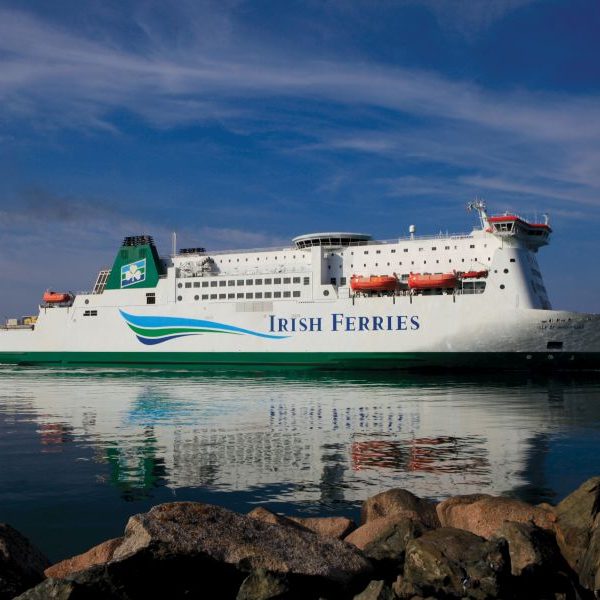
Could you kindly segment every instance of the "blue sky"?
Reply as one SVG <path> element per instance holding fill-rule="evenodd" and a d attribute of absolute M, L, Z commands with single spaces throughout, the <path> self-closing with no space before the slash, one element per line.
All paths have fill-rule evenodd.
<path fill-rule="evenodd" d="M 484 197 L 493 213 L 512 209 L 526 216 L 549 212 L 555 232 L 550 246 L 541 250 L 539 258 L 554 307 L 599 312 L 600 127 L 600 3 L 596 0 L 461 0 L 147 1 L 0 1 L 0 271 L 2 275 L 0 316 L 31 312 L 45 288 L 89 290 L 99 268 L 110 265 L 123 235 L 152 233 L 165 254 L 170 250 L 170 231 L 177 231 L 180 245 L 214 248 L 260 247 L 282 244 L 304 232 L 328 230 L 366 231 L 383 240 L 406 234 L 412 222 L 422 234 L 467 231 L 477 221 L 464 207 L 476 195 Z"/>

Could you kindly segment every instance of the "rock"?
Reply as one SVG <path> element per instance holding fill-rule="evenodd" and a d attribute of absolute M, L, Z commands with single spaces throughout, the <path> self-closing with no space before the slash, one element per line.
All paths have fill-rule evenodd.
<path fill-rule="evenodd" d="M 45 570 L 45 576 L 49 578 L 64 578 L 72 574 L 89 568 L 94 565 L 106 563 L 112 559 L 114 552 L 124 538 L 116 538 L 104 542 L 92 548 L 84 553 L 64 560 L 51 566 Z"/>
<path fill-rule="evenodd" d="M 565 567 L 564 563 L 554 537 L 551 533 L 530 523 L 504 522 L 496 533 L 497 537 L 507 539 L 510 558 L 512 576 L 540 576 L 545 577 Z"/>
<path fill-rule="evenodd" d="M 257 507 L 248 513 L 248 517 L 267 523 L 276 524 L 282 526 L 286 526 L 302 530 L 306 530 L 308 529 L 293 519 L 274 513 L 263 507 Z"/>
<path fill-rule="evenodd" d="M 406 546 L 410 540 L 418 538 L 427 530 L 420 522 L 404 517 L 394 517 L 383 519 L 377 519 L 368 523 L 362 527 L 378 525 L 377 531 L 371 531 L 371 537 L 362 548 L 364 554 L 371 560 L 378 564 L 379 569 L 391 570 L 394 574 L 401 568 L 404 561 Z"/>
<path fill-rule="evenodd" d="M 558 545 L 563 555 L 573 570 L 579 573 L 579 565 L 585 554 L 591 539 L 594 521 L 600 507 L 600 477 L 595 477 L 588 480 L 556 506 L 555 511 L 557 519 L 555 528 Z"/>
<path fill-rule="evenodd" d="M 595 592 L 596 597 L 600 597 L 600 516 L 597 516 L 595 522 L 589 544 L 579 564 L 579 576 L 581 584 L 589 590 Z"/>
<path fill-rule="evenodd" d="M 553 598 L 555 593 L 565 593 L 567 598 L 574 598 L 581 597 L 577 579 L 561 554 L 553 534 L 546 530 L 541 529 L 530 523 L 523 523 L 505 522 L 497 532 L 497 536 L 503 538 L 507 541 L 511 563 L 511 573 L 516 578 L 512 585 L 519 591 L 519 597 L 526 598 Z"/>
<path fill-rule="evenodd" d="M 436 505 L 436 510 L 440 523 L 442 527 L 451 527 L 452 514 L 455 510 L 460 513 L 462 509 L 457 507 L 464 507 L 482 499 L 493 498 L 493 496 L 486 494 L 469 494 L 450 497 Z"/>
<path fill-rule="evenodd" d="M 391 527 L 400 520 L 404 520 L 404 517 L 390 516 L 392 517 L 386 517 L 374 519 L 362 525 L 345 537 L 344 541 L 353 545 L 362 550 L 370 543 L 378 539 Z"/>
<path fill-rule="evenodd" d="M 25 536 L 8 524 L 0 523 L 0 600 L 11 599 L 17 595 L 40 582 L 44 577 L 44 570 L 51 564 L 48 560 L 38 549 L 33 546 Z"/>
<path fill-rule="evenodd" d="M 287 574 L 297 579 L 313 581 L 316 589 L 333 585 L 344 588 L 367 576 L 373 570 L 370 562 L 359 552 L 351 546 L 341 541 L 322 537 L 311 532 L 291 527 L 268 523 L 215 506 L 197 503 L 183 502 L 157 505 L 148 512 L 131 517 L 126 527 L 124 541 L 115 551 L 112 561 L 149 551 L 161 558 L 182 556 L 197 557 L 236 567 L 239 570 L 247 572 L 263 569 L 276 574 Z"/>
<path fill-rule="evenodd" d="M 48 579 L 19 596 L 19 600 L 146 600 L 150 598 L 166 598 L 173 600 L 192 598 L 235 598 L 244 577 L 232 566 L 197 557 L 183 556 L 161 556 L 158 547 L 152 550 L 146 549 L 121 560 L 93 566 L 86 570 L 78 572 L 63 579 Z"/>
<path fill-rule="evenodd" d="M 274 600 L 281 597 L 289 591 L 289 586 L 286 576 L 273 574 L 261 569 L 250 574 L 243 582 L 236 597 L 236 600 Z"/>
<path fill-rule="evenodd" d="M 485 538 L 491 538 L 506 521 L 519 522 L 531 522 L 544 529 L 553 530 L 556 518 L 553 512 L 511 498 L 476 495 L 452 497 L 440 503 L 437 508 L 437 512 L 443 527 L 451 527 L 465 530 Z"/>
<path fill-rule="evenodd" d="M 394 600 L 394 594 L 391 588 L 382 580 L 373 580 L 368 585 L 360 594 L 354 596 L 353 600 Z"/>
<path fill-rule="evenodd" d="M 384 517 L 399 516 L 409 517 L 414 520 L 419 521 L 428 528 L 440 527 L 440 523 L 436 512 L 436 508 L 434 503 L 418 497 L 406 490 L 395 488 L 376 495 L 366 500 L 363 504 L 361 512 L 361 524 L 367 523 L 371 520 Z"/>
<path fill-rule="evenodd" d="M 352 520 L 345 517 L 304 518 L 298 517 L 289 517 L 290 520 L 319 535 L 337 539 L 343 539 L 354 530 L 356 529 L 356 524 Z"/>
<path fill-rule="evenodd" d="M 352 520 L 345 517 L 310 518 L 294 517 L 287 517 L 274 513 L 263 507 L 257 507 L 248 513 L 248 516 L 262 521 L 268 523 L 299 528 L 303 530 L 308 530 L 320 535 L 337 539 L 342 539 L 357 527 Z"/>
<path fill-rule="evenodd" d="M 406 592 L 414 591 L 415 595 L 440 597 L 484 599 L 498 597 L 505 597 L 510 567 L 507 544 L 505 540 L 499 539 L 488 541 L 467 531 L 450 528 L 440 528 L 425 533 L 420 537 L 409 542 L 407 546 L 403 579 L 394 588 L 402 598 Z"/>

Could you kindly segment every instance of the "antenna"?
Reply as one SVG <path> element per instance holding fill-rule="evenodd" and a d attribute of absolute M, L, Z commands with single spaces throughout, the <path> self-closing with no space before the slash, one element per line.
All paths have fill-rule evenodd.
<path fill-rule="evenodd" d="M 467 204 L 467 209 L 469 212 L 475 210 L 479 213 L 482 231 L 486 228 L 488 221 L 488 217 L 486 211 L 486 204 L 484 200 L 476 196 L 475 199 Z"/>
<path fill-rule="evenodd" d="M 176 254 L 177 236 L 176 232 L 172 232 L 172 256 L 175 256 Z"/>

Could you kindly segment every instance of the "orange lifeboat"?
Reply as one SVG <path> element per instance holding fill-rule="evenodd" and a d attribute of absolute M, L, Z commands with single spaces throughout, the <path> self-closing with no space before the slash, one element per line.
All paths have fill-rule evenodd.
<path fill-rule="evenodd" d="M 428 274 L 410 273 L 408 280 L 409 289 L 419 290 L 441 288 L 454 288 L 457 284 L 457 277 L 456 273 L 432 274 Z"/>
<path fill-rule="evenodd" d="M 47 291 L 43 295 L 43 302 L 51 304 L 71 302 L 73 297 L 70 293 L 66 293 Z"/>
<path fill-rule="evenodd" d="M 352 290 L 358 292 L 372 292 L 395 291 L 398 285 L 398 280 L 396 276 L 361 276 L 353 275 L 350 282 Z"/>
<path fill-rule="evenodd" d="M 482 270 L 484 271 L 473 271 L 465 272 L 460 275 L 461 279 L 466 279 L 485 278 L 489 275 L 487 270 Z"/>

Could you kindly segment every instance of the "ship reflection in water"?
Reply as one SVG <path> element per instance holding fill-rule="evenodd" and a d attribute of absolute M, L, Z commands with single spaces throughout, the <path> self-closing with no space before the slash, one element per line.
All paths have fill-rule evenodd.
<path fill-rule="evenodd" d="M 121 530 L 125 516 L 157 502 L 186 499 L 219 503 L 243 511 L 260 502 L 291 513 L 354 514 L 362 499 L 389 487 L 404 487 L 421 496 L 436 498 L 478 492 L 511 494 L 530 501 L 556 501 L 587 477 L 599 473 L 600 384 L 593 380 L 531 380 L 522 375 L 497 381 L 448 376 L 260 374 L 253 376 L 137 371 L 2 369 L 0 397 L 0 450 L 4 459 L 0 472 L 0 520 L 35 529 L 42 527 L 40 512 L 92 515 L 96 521 L 114 514 L 116 534 Z"/>

